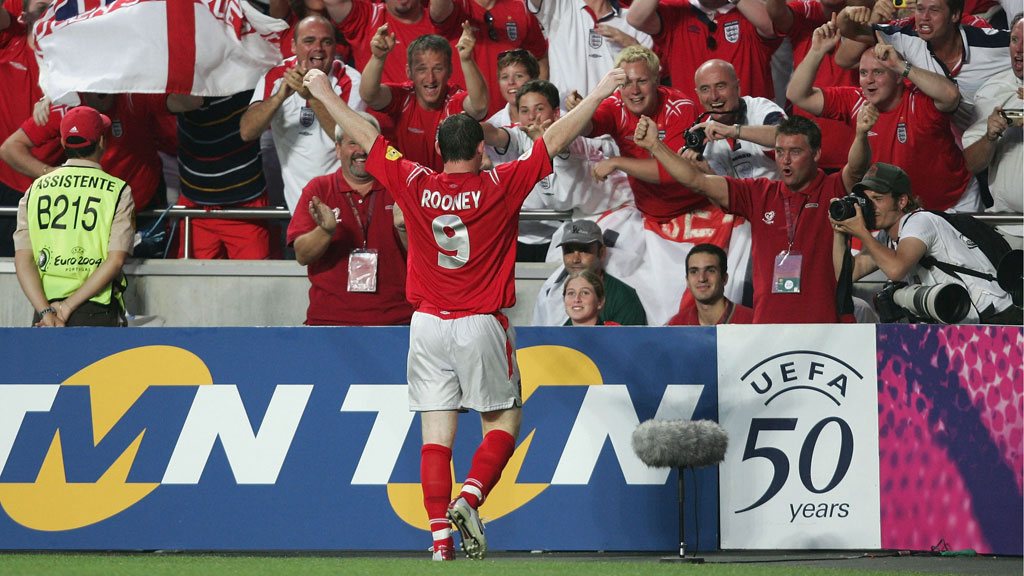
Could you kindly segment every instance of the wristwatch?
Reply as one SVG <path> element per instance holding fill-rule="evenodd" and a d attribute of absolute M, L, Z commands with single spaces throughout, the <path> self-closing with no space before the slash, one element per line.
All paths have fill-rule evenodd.
<path fill-rule="evenodd" d="M 908 61 L 902 73 L 902 78 L 907 78 L 912 68 L 912 64 Z"/>
<path fill-rule="evenodd" d="M 56 316 L 57 313 L 54 307 L 47 307 L 39 312 L 40 318 L 44 317 L 47 313 L 52 313 Z"/>

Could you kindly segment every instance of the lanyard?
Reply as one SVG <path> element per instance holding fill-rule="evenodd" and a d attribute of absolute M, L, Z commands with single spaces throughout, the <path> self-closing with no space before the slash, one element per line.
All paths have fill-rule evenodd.
<path fill-rule="evenodd" d="M 349 204 L 354 217 L 362 232 L 363 238 L 363 249 L 367 248 L 368 235 L 369 231 L 369 226 L 374 212 L 375 204 L 374 200 L 376 191 L 372 189 L 367 196 L 369 204 L 367 219 L 365 225 L 363 223 L 357 207 L 352 198 L 354 191 L 345 192 L 343 193 Z M 340 187 L 340 175 L 338 183 Z"/>
<path fill-rule="evenodd" d="M 790 198 L 783 196 L 783 199 L 785 210 L 787 228 L 788 242 L 788 246 L 787 253 L 791 252 L 794 244 L 795 234 L 800 215 L 804 207 L 802 203 L 794 219 L 791 210 Z"/>

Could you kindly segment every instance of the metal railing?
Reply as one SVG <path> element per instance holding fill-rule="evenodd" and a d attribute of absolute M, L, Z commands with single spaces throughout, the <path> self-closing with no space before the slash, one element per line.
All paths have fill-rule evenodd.
<path fill-rule="evenodd" d="M 157 209 L 145 210 L 138 213 L 136 217 L 153 218 L 158 218 L 166 212 L 165 218 L 184 221 L 182 237 L 184 260 L 190 259 L 189 254 L 191 250 L 191 219 L 198 219 L 265 220 L 288 220 L 291 216 L 290 212 L 284 207 L 248 208 L 221 208 L 214 210 L 196 207 L 186 207 L 177 205 L 166 209 Z M 524 211 L 520 213 L 520 220 L 568 220 L 572 218 L 572 211 Z M 0 207 L 0 218 L 17 217 L 17 207 L 5 207 Z"/>
<path fill-rule="evenodd" d="M 166 211 L 166 217 L 176 220 L 184 220 L 182 243 L 185 247 L 183 259 L 188 259 L 191 246 L 191 219 L 202 219 L 214 218 L 223 219 L 256 220 L 288 220 L 292 216 L 285 207 L 247 208 L 225 208 L 213 210 L 193 207 L 174 206 L 168 209 L 160 209 L 144 210 L 136 215 L 140 217 L 157 218 Z M 974 217 L 990 226 L 1009 225 L 1024 225 L 1024 214 L 998 213 L 974 213 Z M 572 216 L 572 211 L 521 211 L 520 220 L 569 220 Z M 17 207 L 0 207 L 0 218 L 17 216 Z"/>

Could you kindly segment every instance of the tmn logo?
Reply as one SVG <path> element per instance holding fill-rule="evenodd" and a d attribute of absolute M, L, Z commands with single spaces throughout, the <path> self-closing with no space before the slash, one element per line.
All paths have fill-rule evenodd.
<path fill-rule="evenodd" d="M 149 346 L 117 353 L 86 367 L 58 385 L 0 385 L 0 504 L 13 520 L 26 527 L 43 531 L 59 531 L 83 527 L 113 516 L 140 501 L 162 484 L 198 484 L 218 439 L 238 484 L 275 484 L 312 389 L 311 385 L 277 386 L 256 433 L 235 385 L 212 385 L 212 377 L 202 360 L 184 349 L 166 346 Z"/>

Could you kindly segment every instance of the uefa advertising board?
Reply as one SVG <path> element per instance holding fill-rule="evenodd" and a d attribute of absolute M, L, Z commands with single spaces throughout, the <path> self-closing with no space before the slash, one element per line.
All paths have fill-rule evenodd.
<path fill-rule="evenodd" d="M 720 467 L 697 470 L 697 490 L 686 487 L 688 549 L 886 548 L 924 550 L 943 540 L 952 549 L 972 548 L 980 553 L 1022 554 L 1024 520 L 1024 331 L 1021 327 L 822 326 L 519 328 L 518 356 L 523 378 L 524 423 L 515 454 L 481 512 L 494 550 L 677 550 L 677 473 L 645 467 L 631 450 L 631 434 L 639 422 L 651 419 L 717 419 L 729 433 L 730 446 Z M 408 332 L 406 328 L 42 329 L 0 329 L 0 549 L 418 550 L 430 545 L 418 484 L 420 421 L 407 410 L 405 372 Z M 481 432 L 476 414 L 464 414 L 453 453 L 456 480 L 464 479 Z M 697 538 L 694 499 L 700 516 Z"/>
<path fill-rule="evenodd" d="M 0 330 L 5 358 L 0 389 L 0 547 L 12 549 L 426 549 L 430 541 L 418 480 L 420 436 L 417 419 L 408 409 L 404 383 L 408 333 L 404 328 L 276 328 L 256 329 Z M 649 469 L 634 456 L 629 440 L 638 422 L 652 418 L 718 418 L 714 329 L 680 331 L 624 328 L 614 330 L 520 329 L 518 357 L 524 381 L 524 421 L 518 447 L 500 482 L 482 508 L 492 549 L 671 550 L 677 545 L 676 475 L 666 469 Z M 701 547 L 717 547 L 717 477 L 712 469 L 700 472 Z M 464 479 L 481 432 L 477 415 L 463 414 L 454 451 L 455 478 Z"/>
<path fill-rule="evenodd" d="M 873 325 L 845 326 L 809 325 L 778 338 L 778 326 L 726 326 L 719 329 L 720 422 L 729 434 L 732 444 L 720 469 L 721 509 L 721 543 L 723 548 L 788 549 L 880 548 L 877 392 Z"/>

